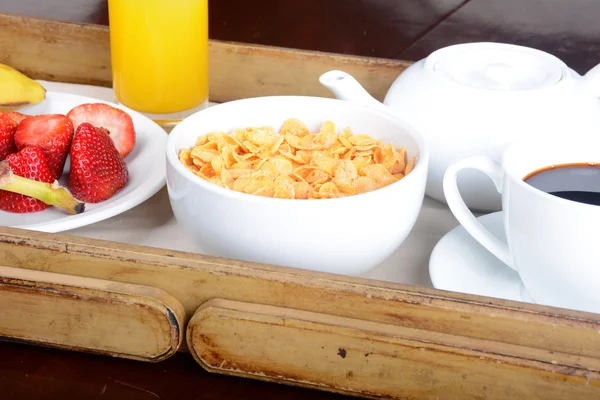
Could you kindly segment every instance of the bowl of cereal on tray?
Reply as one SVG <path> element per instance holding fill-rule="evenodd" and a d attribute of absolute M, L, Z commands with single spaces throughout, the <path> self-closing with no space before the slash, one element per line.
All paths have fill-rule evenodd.
<path fill-rule="evenodd" d="M 377 109 L 336 99 L 296 96 L 274 96 L 243 99 L 220 104 L 195 113 L 176 126 L 170 134 L 166 145 L 167 167 L 167 185 L 171 206 L 180 228 L 197 242 L 199 251 L 205 254 L 233 259 L 349 275 L 359 275 L 380 264 L 400 246 L 413 228 L 423 202 L 429 157 L 425 142 L 415 130 L 401 120 Z"/>

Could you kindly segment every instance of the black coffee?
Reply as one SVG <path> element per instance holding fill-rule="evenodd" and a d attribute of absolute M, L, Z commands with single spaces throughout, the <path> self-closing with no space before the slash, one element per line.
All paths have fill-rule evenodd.
<path fill-rule="evenodd" d="M 600 164 L 594 163 L 581 163 L 577 164 L 554 165 L 535 171 L 524 178 L 525 182 L 536 188 L 552 195 L 576 202 L 594 205 L 600 205 Z"/>

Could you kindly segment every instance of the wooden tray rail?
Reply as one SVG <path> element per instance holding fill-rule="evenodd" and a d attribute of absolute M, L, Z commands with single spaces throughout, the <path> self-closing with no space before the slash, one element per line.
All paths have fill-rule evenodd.
<path fill-rule="evenodd" d="M 228 260 L 181 252 L 0 227 L 0 264 L 18 268 L 50 272 L 158 288 L 179 300 L 190 318 L 196 312 L 188 335 L 188 345 L 206 370 L 356 394 L 374 395 L 385 389 L 385 395 L 400 398 L 418 389 L 403 385 L 406 369 L 398 367 L 387 374 L 375 375 L 367 358 L 355 359 L 345 365 L 333 364 L 330 372 L 316 381 L 302 358 L 289 360 L 288 354 L 304 354 L 315 362 L 332 354 L 307 353 L 311 343 L 326 343 L 315 332 L 326 331 L 340 343 L 339 348 L 361 350 L 369 347 L 394 356 L 385 363 L 397 362 L 411 370 L 413 363 L 422 363 L 421 374 L 441 374 L 443 385 L 425 385 L 431 393 L 452 388 L 470 398 L 501 375 L 503 380 L 496 382 L 498 393 L 507 385 L 521 395 L 529 393 L 527 388 L 534 383 L 539 395 L 557 396 L 569 392 L 582 398 L 596 392 L 600 385 L 600 321 L 592 314 L 426 289 L 335 275 Z M 214 333 L 203 331 L 211 328 L 202 317 L 208 308 L 214 310 L 216 304 L 226 305 L 246 317 L 228 319 L 229 326 L 221 324 L 219 335 L 240 331 L 262 333 L 248 339 L 242 353 L 232 353 L 228 341 L 219 345 L 226 356 L 209 349 L 215 356 L 208 361 L 197 355 L 206 353 L 206 344 L 220 342 L 197 339 Z M 298 328 L 295 334 L 304 341 L 290 341 L 288 334 L 276 337 L 277 326 L 269 322 L 270 329 L 257 330 L 235 327 L 254 315 L 269 319 L 271 314 L 286 320 L 310 321 L 310 327 Z M 267 348 L 249 354 L 253 346 L 272 346 L 281 348 L 270 357 L 271 370 L 261 370 L 259 354 L 268 354 Z M 427 352 L 420 361 L 406 352 L 417 347 L 436 349 L 437 364 L 429 364 Z M 458 378 L 457 371 L 471 371 L 473 363 L 478 364 L 479 378 L 473 381 Z M 350 363 L 352 368 L 352 384 L 341 385 L 336 377 Z M 391 344 L 384 349 L 380 343 L 382 337 Z M 420 385 L 418 399 L 427 391 Z M 245 357 L 247 363 L 230 362 Z M 228 299 L 220 303 L 208 302 L 214 299 Z M 229 360 L 230 364 L 220 365 L 223 360 Z M 562 397 L 527 397 L 545 399 Z M 556 378 L 547 384 L 549 375 Z"/>
<path fill-rule="evenodd" d="M 190 317 L 205 302 L 214 297 L 323 313 L 395 325 L 516 345 L 535 353 L 552 352 L 554 360 L 573 355 L 600 362 L 600 321 L 594 314 L 428 289 L 399 284 L 216 258 L 202 255 L 77 237 L 61 234 L 51 234 L 0 227 L 0 265 L 58 273 L 154 287 L 165 291 L 179 300 Z M 574 335 L 582 340 L 573 340 Z"/>
<path fill-rule="evenodd" d="M 276 382 L 284 381 L 289 384 L 363 396 L 400 398 L 505 399 L 593 398 L 598 395 L 599 384 L 597 372 L 590 372 L 587 368 L 570 367 L 569 373 L 557 371 L 551 359 L 541 362 L 503 354 L 504 347 L 490 343 L 397 326 L 277 307 L 215 299 L 202 305 L 190 321 L 187 332 L 188 345 L 197 361 L 209 371 Z M 486 348 L 493 351 L 473 351 L 470 347 Z"/>
<path fill-rule="evenodd" d="M 133 359 L 143 361 L 157 362 L 172 356 L 181 345 L 184 334 L 185 313 L 182 306 L 175 298 L 156 288 L 69 275 L 0 266 L 0 339 Z"/>
<path fill-rule="evenodd" d="M 600 399 L 600 315 L 349 277 L 216 258 L 182 252 L 0 227 L 0 338 L 155 362 L 171 355 L 176 349 L 187 350 L 209 371 L 310 387 L 368 397 L 478 399 Z M 211 100 L 219 102 L 246 97 L 293 94 L 331 97 L 330 93 L 319 84 L 318 77 L 329 69 L 342 69 L 354 75 L 376 98 L 382 99 L 389 85 L 409 63 L 211 41 Z M 110 86 L 111 82 L 108 28 L 0 14 L 0 61 L 39 79 Z M 128 327 L 142 343 L 98 334 L 101 323 Z M 94 323 L 73 325 L 73 319 L 92 318 Z M 46 328 L 52 321 L 61 328 Z M 180 346 L 184 330 L 188 340 Z M 19 306 L 12 310 L 11 299 Z"/>
<path fill-rule="evenodd" d="M 332 97 L 331 93 L 318 82 L 318 76 L 332 69 L 343 69 L 357 78 L 374 97 L 382 100 L 388 88 L 401 71 L 411 64 L 401 61 L 337 55 L 253 45 L 237 44 L 211 40 L 210 47 L 210 101 L 221 102 L 250 97 L 273 95 L 303 95 Z M 108 28 L 103 26 L 58 22 L 0 13 L 0 63 L 7 63 L 34 78 L 45 80 L 106 86 L 112 85 Z M 40 57 L 46 61 L 40 64 Z M 240 73 L 241 67 L 245 73 Z"/>

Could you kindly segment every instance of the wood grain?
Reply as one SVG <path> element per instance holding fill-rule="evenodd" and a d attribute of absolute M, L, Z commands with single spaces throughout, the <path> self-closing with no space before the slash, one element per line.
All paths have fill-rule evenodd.
<path fill-rule="evenodd" d="M 390 325 L 269 306 L 216 299 L 202 305 L 190 321 L 187 330 L 187 341 L 194 357 L 208 371 L 308 387 L 367 397 L 439 399 L 482 399 L 493 400 L 516 399 L 540 400 L 565 399 L 590 399 L 598 396 L 600 385 L 600 373 L 572 365 L 559 367 L 551 358 L 541 361 L 506 356 L 501 353 L 468 350 L 465 338 Z M 480 348 L 493 347 L 493 343 L 474 344 L 469 340 L 469 345 Z"/>
<path fill-rule="evenodd" d="M 593 0 L 362 0 L 309 0 L 285 2 L 278 0 L 209 0 L 209 19 L 210 35 L 212 39 L 375 57 L 416 61 L 445 46 L 468 42 L 491 41 L 525 45 L 548 51 L 562 59 L 577 72 L 584 73 L 599 62 L 600 32 L 597 16 L 600 12 L 600 2 Z M 0 10 L 43 18 L 108 25 L 107 0 L 0 0 Z"/>
<path fill-rule="evenodd" d="M 296 1 L 264 0 L 209 0 L 209 34 L 214 39 L 313 50 L 377 57 L 394 58 L 416 39 L 466 1 L 464 0 L 344 0 L 343 5 L 337 0 L 308 0 Z M 108 0 L 0 0 L 0 11 L 18 13 L 40 18 L 108 25 Z"/>
<path fill-rule="evenodd" d="M 188 253 L 74 237 L 61 234 L 50 234 L 0 227 L 0 265 L 82 276 L 155 287 L 163 290 L 180 300 L 189 318 L 200 305 L 212 298 L 218 298 L 283 307 L 375 322 L 519 346 L 515 348 L 507 346 L 505 351 L 519 351 L 519 357 L 538 360 L 543 352 L 555 361 L 567 365 L 573 362 L 572 356 L 580 357 L 591 368 L 600 367 L 600 322 L 598 315 L 587 313 L 402 285 L 336 275 L 229 260 Z"/>
<path fill-rule="evenodd" d="M 600 3 L 596 0 L 477 0 L 470 0 L 441 22 L 433 29 L 425 33 L 405 50 L 398 54 L 400 58 L 411 60 L 418 60 L 440 48 L 461 43 L 492 41 L 532 47 L 552 54 L 564 61 L 570 67 L 582 75 L 600 62 L 600 25 L 597 18 L 600 13 Z"/>
<path fill-rule="evenodd" d="M 176 299 L 159 289 L 137 285 L 38 271 L 0 266 L 0 339 L 25 342 L 39 345 L 153 362 L 162 361 L 175 353 L 183 341 L 182 331 L 185 315 L 183 308 Z"/>
<path fill-rule="evenodd" d="M 279 0 L 210 0 L 209 5 L 210 31 L 211 37 L 215 39 L 256 43 L 273 46 L 297 48 L 374 57 L 395 58 L 408 46 L 461 6 L 467 0 L 342 0 L 308 0 L 283 2 Z"/>
<path fill-rule="evenodd" d="M 121 358 L 100 356 L 93 354 L 6 342 L 0 342 L 0 373 L 2 384 L 1 400 L 180 400 L 184 399 L 195 400 L 349 400 L 348 397 L 327 392 L 300 388 L 287 385 L 269 383 L 253 379 L 241 379 L 220 374 L 209 373 L 199 366 L 189 353 L 178 353 L 159 363 L 149 363 Z"/>
<path fill-rule="evenodd" d="M 278 48 L 273 47 L 222 42 L 211 40 L 210 45 L 210 101 L 218 102 L 258 96 L 279 95 L 306 95 L 326 97 L 334 96 L 317 81 L 320 75 L 332 69 L 341 69 L 353 75 L 375 97 L 382 100 L 392 82 L 410 64 L 402 61 L 358 57 Z M 36 79 L 106 86 L 111 86 L 112 79 L 111 72 L 109 36 L 107 27 L 92 25 L 57 22 L 0 13 L 0 62 L 11 66 Z"/>

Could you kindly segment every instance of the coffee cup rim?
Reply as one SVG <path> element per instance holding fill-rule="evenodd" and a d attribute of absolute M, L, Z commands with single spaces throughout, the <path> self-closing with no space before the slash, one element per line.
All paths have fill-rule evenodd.
<path fill-rule="evenodd" d="M 525 181 L 525 177 L 536 171 L 554 165 L 551 163 L 546 163 L 538 165 L 534 168 L 529 169 L 527 173 L 519 173 L 513 163 L 519 163 L 512 158 L 516 157 L 515 153 L 533 149 L 539 152 L 549 148 L 547 143 L 541 145 L 539 140 L 521 140 L 512 143 L 502 154 L 501 163 L 505 176 L 519 187 L 528 192 L 548 201 L 564 206 L 576 207 L 583 209 L 595 210 L 600 213 L 600 206 L 578 202 L 562 198 L 548 193 L 536 188 Z M 600 140 L 596 139 L 579 139 L 584 141 L 577 141 L 577 147 L 595 148 L 600 149 Z M 597 162 L 600 169 L 600 151 L 597 160 L 598 161 L 590 160 L 574 159 L 570 161 L 562 162 L 557 162 L 556 165 L 561 165 L 575 163 L 592 162 Z M 553 143 L 551 148 L 559 149 L 569 145 L 562 141 L 559 143 Z"/>

